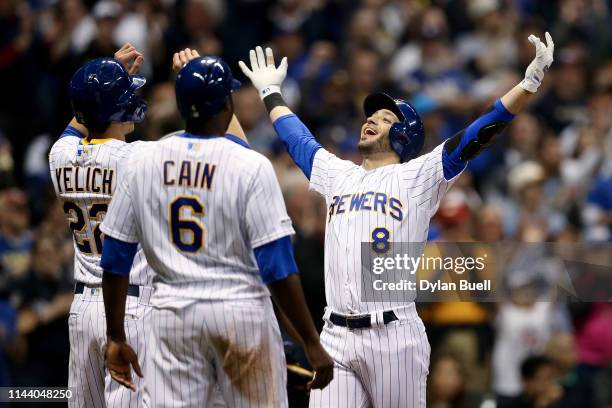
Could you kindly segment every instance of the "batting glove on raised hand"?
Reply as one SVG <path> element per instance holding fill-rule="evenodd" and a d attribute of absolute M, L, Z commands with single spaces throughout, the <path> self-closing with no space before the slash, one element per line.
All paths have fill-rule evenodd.
<path fill-rule="evenodd" d="M 529 92 L 535 93 L 541 84 L 543 80 L 545 72 L 549 68 L 553 61 L 554 45 L 551 35 L 547 32 L 545 33 L 546 45 L 540 39 L 534 35 L 530 35 L 528 39 L 536 48 L 536 55 L 533 61 L 529 65 L 526 70 L 525 77 L 520 83 L 520 87 Z"/>
<path fill-rule="evenodd" d="M 258 45 L 255 50 L 250 50 L 249 57 L 250 55 L 251 70 L 243 61 L 239 61 L 239 65 L 243 73 L 250 79 L 254 86 L 258 91 L 261 99 L 273 93 L 280 93 L 280 88 L 282 83 L 286 76 L 288 66 L 286 56 L 282 59 L 280 65 L 276 68 L 272 50 L 266 47 L 265 56 L 263 49 Z"/>

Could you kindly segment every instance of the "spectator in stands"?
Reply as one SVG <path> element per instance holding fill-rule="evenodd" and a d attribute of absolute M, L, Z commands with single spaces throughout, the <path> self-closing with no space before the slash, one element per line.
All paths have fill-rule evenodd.
<path fill-rule="evenodd" d="M 38 237 L 33 253 L 32 267 L 28 274 L 14 288 L 21 294 L 18 318 L 18 331 L 27 343 L 27 357 L 16 369 L 15 384 L 35 386 L 42 384 L 63 386 L 67 383 L 68 339 L 68 330 L 67 319 L 73 295 L 73 285 L 64 264 L 60 244 L 51 237 Z"/>
<path fill-rule="evenodd" d="M 15 280 L 24 278 L 30 266 L 30 252 L 33 246 L 33 238 L 29 223 L 29 213 L 26 195 L 22 191 L 15 188 L 11 188 L 0 192 L 0 289 L 1 297 L 7 299 L 11 294 L 11 283 Z"/>
<path fill-rule="evenodd" d="M 563 395 L 562 389 L 556 382 L 554 366 L 549 358 L 539 355 L 527 358 L 521 364 L 520 370 L 523 387 L 523 391 L 516 397 L 498 400 L 497 408 L 554 408 Z"/>

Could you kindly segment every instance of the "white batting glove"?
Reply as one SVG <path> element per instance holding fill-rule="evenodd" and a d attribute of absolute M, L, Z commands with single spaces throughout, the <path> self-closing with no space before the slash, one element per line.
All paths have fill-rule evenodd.
<path fill-rule="evenodd" d="M 551 35 L 547 32 L 545 34 L 546 44 L 542 43 L 539 37 L 531 35 L 527 38 L 536 48 L 536 55 L 534 59 L 526 69 L 525 77 L 518 86 L 529 92 L 534 93 L 537 91 L 543 80 L 545 72 L 549 68 L 553 61 L 554 45 Z"/>
<path fill-rule="evenodd" d="M 239 61 L 239 65 L 244 74 L 251 80 L 254 86 L 258 91 L 261 99 L 273 93 L 280 93 L 280 88 L 282 83 L 286 76 L 288 64 L 286 56 L 282 59 L 280 65 L 276 68 L 272 50 L 267 47 L 265 56 L 262 48 L 258 45 L 255 50 L 250 50 L 249 57 L 250 55 L 251 69 L 249 69 L 243 61 Z"/>

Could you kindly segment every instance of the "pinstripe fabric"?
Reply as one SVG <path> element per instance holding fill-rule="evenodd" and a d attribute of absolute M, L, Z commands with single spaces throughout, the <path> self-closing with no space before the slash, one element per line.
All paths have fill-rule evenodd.
<path fill-rule="evenodd" d="M 413 294 L 407 294 L 402 303 L 389 294 L 379 293 L 380 297 L 364 299 L 361 292 L 361 277 L 362 269 L 361 244 L 373 242 L 373 230 L 383 228 L 389 233 L 389 242 L 404 243 L 426 243 L 430 219 L 436 212 L 442 197 L 456 179 L 444 180 L 442 161 L 443 143 L 429 153 L 405 163 L 385 166 L 369 171 L 349 161 L 341 160 L 324 149 L 319 149 L 315 155 L 309 189 L 319 192 L 326 200 L 328 210 L 325 243 L 325 290 L 329 311 L 346 315 L 375 313 L 393 309 L 400 320 L 381 327 L 351 331 L 327 322 L 321 336 L 323 343 L 336 362 L 336 376 L 328 388 L 311 393 L 310 408 L 363 407 L 415 407 L 424 408 L 426 379 L 429 365 L 429 346 L 423 325 L 416 312 Z M 366 194 L 365 207 L 351 207 L 351 198 Z M 382 201 L 375 203 L 376 196 Z"/>
<path fill-rule="evenodd" d="M 334 379 L 328 387 L 322 390 L 312 390 L 310 397 L 310 408 L 352 408 L 356 407 L 391 408 L 424 408 L 426 404 L 426 384 L 429 364 L 430 348 L 423 323 L 417 318 L 411 320 L 403 319 L 386 325 L 367 329 L 351 330 L 333 325 L 327 321 L 321 335 L 321 342 L 335 361 Z"/>
<path fill-rule="evenodd" d="M 201 301 L 178 302 L 163 308 L 156 308 L 152 314 L 153 340 L 152 349 L 156 350 L 149 363 L 150 368 L 147 377 L 147 392 L 151 393 L 149 407 L 193 407 L 212 406 L 218 386 L 227 407 L 286 407 L 286 369 L 282 341 L 269 298 L 260 300 L 235 302 Z"/>
<path fill-rule="evenodd" d="M 66 136 L 57 140 L 50 151 L 49 162 L 51 175 L 56 193 L 63 203 L 69 223 L 76 222 L 81 216 L 84 222 L 83 228 L 75 233 L 74 246 L 75 258 L 74 262 L 75 280 L 89 286 L 100 286 L 103 272 L 99 265 L 101 254 L 97 244 L 96 231 L 105 215 L 105 207 L 110 202 L 118 181 L 125 176 L 131 151 L 137 144 L 128 144 L 119 140 L 109 139 L 100 144 L 84 145 L 79 137 Z M 69 386 L 74 388 L 76 397 L 69 402 L 70 407 L 137 407 L 142 405 L 144 383 L 137 378 L 138 392 L 134 393 L 112 381 L 104 366 L 104 352 L 106 341 L 106 328 L 102 295 L 100 289 L 86 289 L 84 293 L 75 295 L 69 317 L 70 358 L 69 363 Z M 141 285 L 141 298 L 128 297 L 126 309 L 126 333 L 128 341 L 137 352 L 142 369 L 146 370 L 146 334 L 149 330 L 148 322 L 152 272 L 146 262 L 143 250 L 139 248 L 130 273 L 130 284 Z"/>
<path fill-rule="evenodd" d="M 176 135 L 165 138 L 141 151 L 134 152 L 132 172 L 119 184 L 101 228 L 104 233 L 124 241 L 141 243 L 148 262 L 155 271 L 152 320 L 151 353 L 146 380 L 145 407 L 192 407 L 217 406 L 219 391 L 228 407 L 287 407 L 285 362 L 282 342 L 267 289 L 261 279 L 252 249 L 294 233 L 271 163 L 263 156 L 224 138 L 190 138 Z M 192 208 L 179 208 L 179 217 L 190 222 L 187 229 L 173 225 L 172 206 L 179 199 L 186 199 L 202 209 L 194 212 Z M 196 242 L 196 234 L 188 229 L 197 227 L 202 231 L 202 245 L 196 248 L 184 246 Z M 206 165 L 211 182 L 203 187 L 200 173 Z"/>
<path fill-rule="evenodd" d="M 144 381 L 136 376 L 137 392 L 132 392 L 114 382 L 106 372 L 104 361 L 104 352 L 106 345 L 106 324 L 104 316 L 104 304 L 101 290 L 97 289 L 93 291 L 87 291 L 83 294 L 76 294 L 69 315 L 69 334 L 71 350 L 69 364 L 69 386 L 74 387 L 75 397 L 69 401 L 69 407 L 132 407 L 136 408 L 142 405 Z M 139 298 L 127 297 L 126 308 L 125 330 L 128 342 L 137 353 L 141 367 L 145 370 L 147 358 L 147 333 L 149 329 L 151 308 L 148 304 L 150 291 L 143 293 Z"/>
<path fill-rule="evenodd" d="M 100 264 L 101 254 L 95 248 L 95 239 L 94 232 L 105 216 L 104 212 L 98 213 L 96 217 L 92 217 L 90 212 L 93 205 L 99 203 L 109 205 L 119 180 L 125 177 L 131 165 L 128 161 L 133 149 L 147 144 L 143 142 L 127 143 L 113 139 L 102 144 L 90 145 L 83 145 L 78 137 L 66 136 L 57 140 L 52 147 L 49 156 L 50 173 L 57 196 L 65 203 L 72 202 L 76 204 L 83 214 L 86 225 L 78 235 L 80 242 L 87 241 L 92 251 L 85 253 L 79 249 L 74 241 L 75 257 L 75 280 L 90 285 L 101 285 L 102 271 Z M 130 283 L 138 285 L 150 285 L 152 273 L 148 267 L 140 247 L 130 274 Z M 112 180 L 110 190 L 103 188 L 103 176 L 110 173 L 101 173 L 105 169 L 113 172 L 113 176 L 106 178 Z M 76 191 L 77 186 L 82 188 L 89 185 L 101 190 L 96 192 L 86 188 L 82 191 Z M 69 221 L 76 221 L 76 213 L 72 211 L 67 214 Z M 93 169 L 99 169 L 100 172 L 93 173 Z M 67 191 L 66 185 L 72 189 Z"/>
<path fill-rule="evenodd" d="M 272 165 L 265 157 L 225 138 L 195 139 L 173 136 L 160 141 L 135 154 L 131 172 L 118 187 L 101 228 L 103 232 L 127 242 L 140 242 L 149 264 L 155 271 L 153 306 L 162 298 L 195 298 L 203 300 L 254 299 L 268 296 L 267 288 L 263 285 L 252 249 L 294 233 Z M 203 215 L 194 216 L 190 209 L 182 209 L 181 217 L 198 220 L 203 229 L 203 246 L 195 252 L 184 252 L 173 243 L 170 222 L 170 205 L 178 197 L 195 197 L 202 203 Z M 198 162 L 201 170 L 206 164 L 215 168 L 210 188 L 191 187 L 187 183 L 164 185 L 165 169 L 167 179 L 178 180 L 182 162 L 191 162 L 191 173 L 193 177 Z M 189 231 L 180 231 L 187 242 L 192 238 Z"/>

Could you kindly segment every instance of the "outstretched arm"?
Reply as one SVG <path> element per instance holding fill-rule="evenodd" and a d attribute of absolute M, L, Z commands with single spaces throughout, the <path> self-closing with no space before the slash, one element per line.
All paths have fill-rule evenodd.
<path fill-rule="evenodd" d="M 244 62 L 240 61 L 239 65 L 245 75 L 252 81 L 267 109 L 276 132 L 284 143 L 291 157 L 306 176 L 310 179 L 315 154 L 322 146 L 317 142 L 310 131 L 287 106 L 280 92 L 280 87 L 286 75 L 287 69 L 287 58 L 283 58 L 278 67 L 275 66 L 272 50 L 267 47 L 265 56 L 262 48 L 258 46 L 255 50 L 250 50 L 250 58 L 251 68 L 249 69 Z"/>
<path fill-rule="evenodd" d="M 544 77 L 545 71 L 549 68 L 553 61 L 554 44 L 549 33 L 546 33 L 546 46 L 538 37 L 531 35 L 528 40 L 536 47 L 536 56 L 526 70 L 525 77 L 522 81 L 494 103 L 491 109 L 477 119 L 467 128 L 447 140 L 442 153 L 442 160 L 445 180 L 450 180 L 459 174 L 466 166 L 468 161 L 477 156 L 492 140 L 495 136 L 501 132 L 517 113 L 521 112 L 526 104 L 539 87 Z"/>

